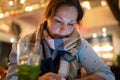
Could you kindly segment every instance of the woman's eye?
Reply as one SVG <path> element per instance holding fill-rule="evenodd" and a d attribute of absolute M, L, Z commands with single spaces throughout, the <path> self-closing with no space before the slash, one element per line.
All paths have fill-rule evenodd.
<path fill-rule="evenodd" d="M 58 23 L 62 23 L 62 21 L 58 20 L 54 20 Z"/>
<path fill-rule="evenodd" d="M 68 23 L 69 26 L 74 26 L 74 24 L 72 23 Z"/>

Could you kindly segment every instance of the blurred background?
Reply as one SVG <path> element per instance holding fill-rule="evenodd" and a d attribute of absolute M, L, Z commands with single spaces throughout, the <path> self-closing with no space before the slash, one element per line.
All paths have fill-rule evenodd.
<path fill-rule="evenodd" d="M 77 27 L 77 29 L 81 35 L 82 36 L 90 43 L 93 48 L 102 59 L 104 60 L 107 65 L 109 65 L 115 74 L 117 79 L 117 76 L 120 76 L 118 73 L 120 70 L 120 26 L 120 0 L 79 0 L 82 7 L 84 11 L 84 16 L 81 22 L 80 23 L 81 25 Z M 0 68 L 0 75 L 2 74 L 1 78 L 2 77 L 4 76 L 4 72 L 8 69 L 7 65 L 9 61 L 8 57 L 11 49 L 11 45 L 20 38 L 32 32 L 38 27 L 40 22 L 42 19 L 42 14 L 47 5 L 49 1 L 50 0 L 0 0 L 0 67 L 4 67 L 2 68 Z M 5 69 L 5 70 L 3 73 L 2 71 Z"/>

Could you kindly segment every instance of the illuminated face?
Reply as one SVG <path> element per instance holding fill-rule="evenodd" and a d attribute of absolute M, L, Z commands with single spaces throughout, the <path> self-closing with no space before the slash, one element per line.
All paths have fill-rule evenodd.
<path fill-rule="evenodd" d="M 62 38 L 70 35 L 73 31 L 75 27 L 76 22 L 78 14 L 77 9 L 75 7 L 71 6 L 63 6 L 59 8 L 58 9 L 56 13 L 54 17 L 53 15 L 53 17 L 48 19 L 48 29 L 50 33 L 50 35 L 54 38 Z"/>

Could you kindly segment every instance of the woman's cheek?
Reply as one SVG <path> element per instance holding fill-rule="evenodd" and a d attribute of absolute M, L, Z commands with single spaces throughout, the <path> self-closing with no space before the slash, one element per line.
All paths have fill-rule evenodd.
<path fill-rule="evenodd" d="M 52 27 L 54 28 L 53 31 L 55 33 L 59 33 L 60 30 L 59 27 Z"/>
<path fill-rule="evenodd" d="M 67 33 L 69 34 L 73 32 L 74 28 L 68 28 Z"/>

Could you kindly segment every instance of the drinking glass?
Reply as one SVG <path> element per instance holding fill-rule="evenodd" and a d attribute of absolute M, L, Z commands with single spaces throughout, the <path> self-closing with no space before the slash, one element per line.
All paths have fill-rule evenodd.
<path fill-rule="evenodd" d="M 39 50 L 40 52 L 39 45 L 40 44 L 34 43 L 18 43 L 17 46 L 17 58 L 18 72 L 18 80 L 37 80 L 38 79 L 38 75 L 40 71 L 40 65 L 39 67 L 40 61 L 40 54 Z"/>

